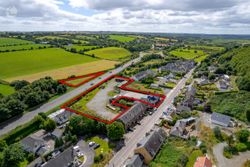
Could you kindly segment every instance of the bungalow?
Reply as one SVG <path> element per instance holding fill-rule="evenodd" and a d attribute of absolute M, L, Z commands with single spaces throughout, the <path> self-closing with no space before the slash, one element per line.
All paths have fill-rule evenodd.
<path fill-rule="evenodd" d="M 231 117 L 226 115 L 214 112 L 213 112 L 211 116 L 211 122 L 214 124 L 226 127 L 233 126 L 233 124 L 231 120 Z"/>
<path fill-rule="evenodd" d="M 145 115 L 148 108 L 146 105 L 140 102 L 136 101 L 134 105 L 126 112 L 117 119 L 123 123 L 126 130 L 127 130 L 132 127 Z"/>
<path fill-rule="evenodd" d="M 150 70 L 145 70 L 147 71 L 143 71 L 138 73 L 133 76 L 133 79 L 137 81 L 139 81 L 146 78 L 150 77 L 154 77 L 156 75 L 154 71 Z"/>
<path fill-rule="evenodd" d="M 61 125 L 67 122 L 71 116 L 72 114 L 72 112 L 70 112 L 64 109 L 61 109 L 49 115 L 48 117 L 53 120 L 59 125 Z"/>
<path fill-rule="evenodd" d="M 178 120 L 175 124 L 174 127 L 172 127 L 170 131 L 170 135 L 179 137 L 184 139 L 188 139 L 190 135 L 190 130 L 187 128 L 195 122 L 195 118 L 191 117 L 190 118 Z"/>
<path fill-rule="evenodd" d="M 144 158 L 143 161 L 144 163 L 148 165 L 153 158 L 154 158 L 160 149 L 165 140 L 167 136 L 167 135 L 163 129 L 158 127 L 153 130 L 152 130 L 148 133 L 146 135 L 137 145 L 137 147 L 134 152 L 135 154 L 139 154 L 140 155 Z"/>
<path fill-rule="evenodd" d="M 142 167 L 143 163 L 143 159 L 140 155 L 136 154 L 134 155 L 133 156 L 133 157 L 126 162 L 125 167 Z"/>
<path fill-rule="evenodd" d="M 28 152 L 31 153 L 37 154 L 38 155 L 42 155 L 49 151 L 52 151 L 49 149 L 51 149 L 47 143 L 44 139 L 46 137 L 46 133 L 45 130 L 40 130 L 35 133 L 28 136 L 21 140 L 20 143 L 23 149 Z"/>

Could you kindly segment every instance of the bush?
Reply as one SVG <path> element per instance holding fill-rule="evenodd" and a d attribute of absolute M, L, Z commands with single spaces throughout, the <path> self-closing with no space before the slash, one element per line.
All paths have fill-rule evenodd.
<path fill-rule="evenodd" d="M 243 143 L 237 143 L 235 147 L 236 148 L 238 152 L 242 152 L 247 151 L 247 145 Z"/>
<path fill-rule="evenodd" d="M 94 158 L 94 162 L 97 163 L 101 162 L 104 158 L 104 155 L 102 154 L 98 154 L 100 155 L 96 155 Z"/>

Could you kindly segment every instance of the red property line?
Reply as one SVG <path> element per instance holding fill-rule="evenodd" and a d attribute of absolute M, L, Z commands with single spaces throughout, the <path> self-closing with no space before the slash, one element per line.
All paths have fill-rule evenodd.
<path fill-rule="evenodd" d="M 160 101 L 155 105 L 152 104 L 143 100 L 128 97 L 124 96 L 120 96 L 119 99 L 124 98 L 129 99 L 135 101 L 141 101 L 142 103 L 149 104 L 150 106 L 158 108 L 164 100 L 166 96 L 162 94 L 152 93 L 153 92 L 143 91 L 126 87 L 135 81 L 133 79 L 121 76 L 111 75 L 109 77 L 94 85 L 88 89 L 70 100 L 62 105 L 61 108 L 65 109 L 69 111 L 97 121 L 102 122 L 106 124 L 110 124 L 117 120 L 119 117 L 129 110 L 128 106 L 123 105 L 119 103 L 114 102 L 114 104 L 125 109 L 123 111 L 116 116 L 116 117 L 111 120 L 105 120 L 91 115 L 86 113 L 75 110 L 69 107 L 71 105 L 75 102 L 79 100 L 84 96 L 90 92 L 97 88 L 101 85 L 105 83 L 114 78 L 120 79 L 128 81 L 128 82 L 119 87 L 121 88 L 120 89 L 148 95 L 156 96 L 160 97 Z"/>
<path fill-rule="evenodd" d="M 78 76 L 71 78 L 63 79 L 57 81 L 60 83 L 66 85 L 70 87 L 78 87 L 92 80 L 93 79 L 98 77 L 104 74 L 104 71 L 99 71 L 101 72 L 92 73 L 84 75 Z M 85 78 L 87 77 L 91 77 L 77 84 L 72 84 L 67 81 L 70 81 L 78 79 Z"/>

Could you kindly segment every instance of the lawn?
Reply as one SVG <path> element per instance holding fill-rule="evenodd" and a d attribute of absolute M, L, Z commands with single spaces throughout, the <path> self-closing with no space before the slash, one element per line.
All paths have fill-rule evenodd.
<path fill-rule="evenodd" d="M 25 50 L 36 49 L 41 48 L 45 48 L 49 46 L 50 45 L 35 44 L 26 44 L 24 45 L 20 45 L 10 46 L 0 47 L 0 51 L 12 51 Z"/>
<path fill-rule="evenodd" d="M 188 162 L 186 165 L 186 167 L 193 167 L 193 166 L 196 161 L 196 160 L 199 156 L 203 156 L 203 152 L 202 154 L 201 150 L 195 150 L 189 155 Z"/>
<path fill-rule="evenodd" d="M 18 39 L 14 38 L 2 38 L 1 36 L 0 41 L 0 45 L 1 47 L 7 45 L 13 45 L 28 44 L 32 44 L 33 42 L 25 40 Z"/>
<path fill-rule="evenodd" d="M 83 82 L 93 77 L 94 76 L 87 76 L 89 77 L 79 78 L 71 80 L 68 80 L 67 83 L 75 85 L 79 85 L 78 84 Z"/>
<path fill-rule="evenodd" d="M 92 62 L 98 60 L 96 59 L 78 54 L 74 54 L 63 50 L 64 49 L 52 48 L 49 49 L 34 50 L 24 51 L 11 52 L 5 53 L 0 53 L 0 73 L 1 79 L 3 79 L 24 75 L 32 74 L 44 71 L 60 68 L 69 66 L 77 64 L 80 64 Z"/>
<path fill-rule="evenodd" d="M 176 85 L 176 83 L 172 82 L 167 82 L 166 85 L 166 87 L 171 89 L 175 87 Z"/>
<path fill-rule="evenodd" d="M 3 96 L 9 95 L 15 92 L 15 89 L 12 87 L 8 85 L 0 84 L 0 94 L 5 95 Z"/>
<path fill-rule="evenodd" d="M 132 36 L 118 35 L 109 35 L 109 38 L 115 40 L 119 41 L 120 42 L 128 42 L 132 41 L 136 39 L 136 37 Z"/>
<path fill-rule="evenodd" d="M 177 57 L 181 57 L 187 59 L 193 59 L 197 62 L 199 62 L 205 59 L 207 55 L 204 51 L 200 50 L 188 49 L 180 48 L 175 50 L 174 50 L 170 52 L 173 55 Z"/>
<path fill-rule="evenodd" d="M 131 53 L 127 50 L 123 48 L 113 47 L 106 47 L 108 48 L 104 48 L 92 50 L 85 53 L 86 54 L 91 55 L 95 55 L 97 57 L 105 59 L 113 60 L 117 60 L 125 58 L 131 55 Z"/>
<path fill-rule="evenodd" d="M 136 89 L 141 91 L 145 91 L 153 93 L 163 93 L 163 91 L 162 90 L 158 90 L 147 88 L 145 87 L 147 86 L 143 86 L 145 85 L 138 83 L 140 82 L 134 82 L 127 86 L 129 88 Z"/>

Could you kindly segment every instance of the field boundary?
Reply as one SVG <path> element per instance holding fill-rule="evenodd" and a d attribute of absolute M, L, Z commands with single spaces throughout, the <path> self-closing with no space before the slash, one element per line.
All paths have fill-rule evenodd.
<path fill-rule="evenodd" d="M 99 71 L 101 72 L 97 72 L 83 75 L 70 78 L 58 80 L 59 83 L 66 85 L 70 87 L 74 87 L 75 88 L 80 86 L 100 76 L 104 74 L 106 72 L 102 71 Z M 68 81 L 72 81 L 78 79 L 87 78 L 85 77 L 90 77 L 90 78 L 83 81 L 77 84 L 73 84 L 68 82 Z"/>
<path fill-rule="evenodd" d="M 154 93 L 146 91 L 137 90 L 137 89 L 130 88 L 126 87 L 135 81 L 134 80 L 130 78 L 125 77 L 116 75 L 112 75 L 107 78 L 94 85 L 85 91 L 76 96 L 62 105 L 61 108 L 79 115 L 95 120 L 99 122 L 102 122 L 106 124 L 110 124 L 117 120 L 119 117 L 129 110 L 129 107 L 124 105 L 122 107 L 121 104 L 117 102 L 117 100 L 112 102 L 112 104 L 116 105 L 116 106 L 124 108 L 124 110 L 113 118 L 114 119 L 108 120 L 102 119 L 98 117 L 82 112 L 75 110 L 69 107 L 71 105 L 79 100 L 90 92 L 97 88 L 103 84 L 114 78 L 119 79 L 125 80 L 128 82 L 118 87 L 121 89 L 127 91 L 136 92 L 134 93 L 139 93 L 147 95 L 156 96 L 160 98 L 160 99 L 157 103 L 153 105 L 150 103 L 150 106 L 158 108 L 162 103 L 166 97 L 166 96 L 162 94 Z M 135 101 L 139 101 L 145 104 L 149 104 L 149 102 L 144 101 L 144 100 L 123 96 L 118 97 L 120 98 L 124 98 L 129 99 Z"/>

